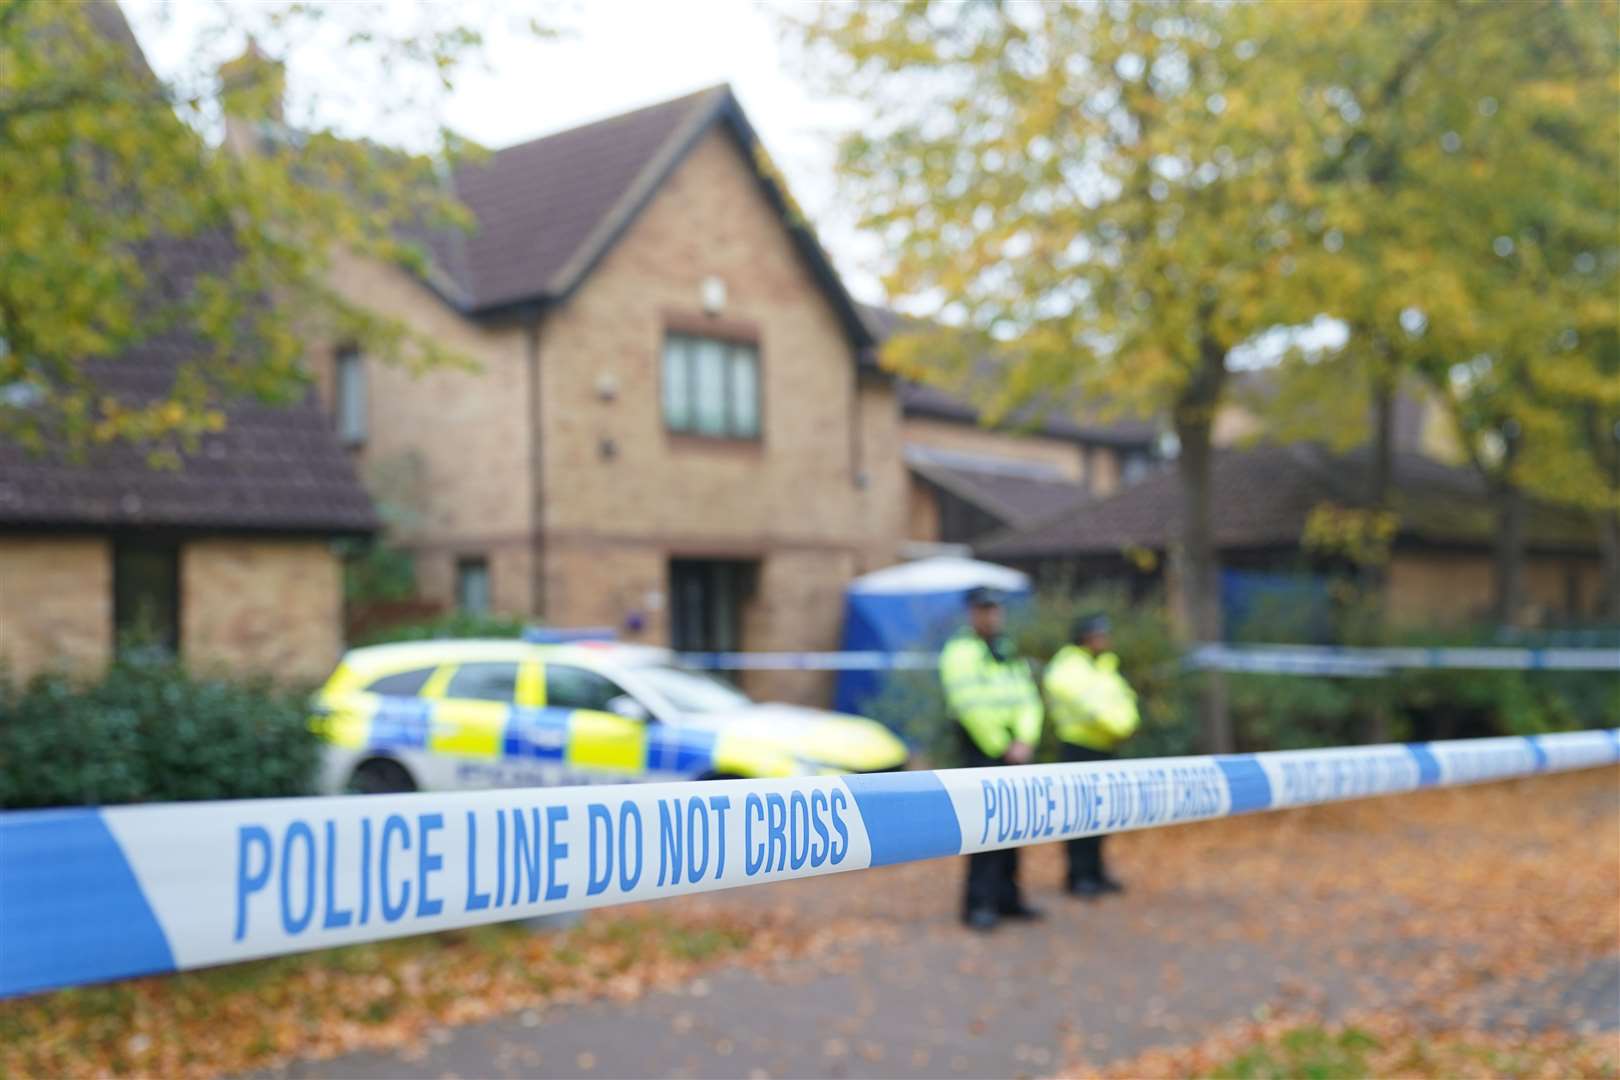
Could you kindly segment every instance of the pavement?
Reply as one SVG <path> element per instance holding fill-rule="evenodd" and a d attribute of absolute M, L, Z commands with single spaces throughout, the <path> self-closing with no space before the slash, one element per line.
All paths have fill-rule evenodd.
<path fill-rule="evenodd" d="M 1049 916 L 1037 924 L 1008 924 L 989 937 L 969 936 L 955 922 L 960 866 L 935 862 L 866 872 L 855 889 L 845 875 L 668 903 L 787 906 L 807 928 L 836 917 L 861 930 L 842 946 L 762 971 L 723 966 L 673 990 L 652 993 L 634 1001 L 551 1006 L 463 1028 L 435 1030 L 422 1046 L 285 1065 L 265 1077 L 669 1076 L 984 1077 L 1050 1075 L 1078 1061 L 1105 1062 L 1194 1041 L 1201 1033 L 1267 1009 L 1304 1010 L 1330 1019 L 1370 1005 L 1422 1011 L 1439 997 L 1447 1024 L 1620 1031 L 1620 952 L 1563 956 L 1560 962 L 1510 967 L 1491 959 L 1496 897 L 1478 895 L 1482 936 L 1477 946 L 1446 912 L 1475 901 L 1467 889 L 1437 890 L 1464 877 L 1468 812 L 1431 826 L 1387 815 L 1389 834 L 1373 818 L 1328 818 L 1293 828 L 1273 852 L 1255 850 L 1259 829 L 1201 847 L 1195 831 L 1172 840 L 1141 834 L 1113 839 L 1116 870 L 1134 886 L 1126 895 L 1085 903 L 1059 894 L 1059 852 L 1040 848 L 1025 856 L 1027 891 Z M 1620 821 L 1620 786 L 1587 784 L 1572 807 L 1601 829 Z M 1376 888 L 1380 873 L 1395 876 L 1433 864 L 1437 899 L 1427 905 L 1421 888 Z M 1527 820 L 1525 836 L 1496 836 L 1503 859 L 1541 860 L 1546 846 Z M 1310 873 L 1266 873 L 1303 850 L 1321 864 Z M 1589 917 L 1615 919 L 1594 907 Z"/>

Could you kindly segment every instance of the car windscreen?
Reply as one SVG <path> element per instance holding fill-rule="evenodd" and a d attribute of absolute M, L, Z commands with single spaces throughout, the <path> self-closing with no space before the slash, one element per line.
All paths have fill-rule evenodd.
<path fill-rule="evenodd" d="M 735 688 L 707 675 L 667 665 L 652 665 L 636 668 L 636 674 L 675 708 L 683 712 L 700 713 L 718 712 L 746 707 L 752 704 L 751 700 Z"/>

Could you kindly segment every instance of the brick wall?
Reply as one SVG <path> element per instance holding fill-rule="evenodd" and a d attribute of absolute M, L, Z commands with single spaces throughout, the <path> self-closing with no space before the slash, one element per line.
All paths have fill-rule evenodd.
<path fill-rule="evenodd" d="M 825 648 L 836 642 L 844 586 L 857 571 L 893 561 L 904 513 L 895 405 L 886 387 L 860 388 L 848 336 L 751 175 L 751 166 L 725 132 L 716 130 L 698 145 L 574 296 L 548 316 L 540 346 L 547 619 L 563 624 L 620 623 L 629 610 L 645 610 L 647 595 L 663 593 L 671 556 L 757 559 L 762 564 L 757 599 L 744 620 L 748 648 Z M 702 331 L 701 285 L 710 276 L 725 282 L 728 299 L 719 317 L 731 333 L 740 327 L 757 336 L 760 360 L 762 436 L 756 443 L 678 437 L 664 430 L 660 386 L 663 338 L 672 323 L 687 333 Z M 652 612 L 645 639 L 663 642 L 667 631 L 663 613 Z"/>
<path fill-rule="evenodd" d="M 12 678 L 27 679 L 41 670 L 93 671 L 106 663 L 112 651 L 112 601 L 110 545 L 104 539 L 55 536 L 36 538 L 0 537 L 0 664 Z"/>
<path fill-rule="evenodd" d="M 1121 485 L 1121 468 L 1119 453 L 1111 447 L 1095 446 L 1087 450 L 1087 484 L 1091 494 L 1097 497 L 1105 497 L 1117 491 Z"/>
<path fill-rule="evenodd" d="M 868 376 L 861 384 L 859 394 L 861 423 L 860 468 L 866 483 L 860 494 L 864 544 L 857 573 L 864 573 L 895 563 L 899 541 L 909 535 L 907 528 L 909 509 L 909 474 L 903 462 L 902 424 L 897 398 L 888 382 Z"/>
<path fill-rule="evenodd" d="M 941 520 L 938 491 L 914 475 L 909 481 L 907 495 L 907 516 L 906 539 L 927 543 L 940 542 Z"/>
<path fill-rule="evenodd" d="M 181 548 L 181 653 L 188 666 L 204 670 L 217 667 L 239 674 L 262 673 L 291 684 L 320 682 L 330 674 L 341 653 L 342 583 L 340 561 L 326 541 L 210 539 L 186 542 Z"/>
<path fill-rule="evenodd" d="M 528 328 L 518 323 L 485 326 L 465 319 L 428 288 L 398 268 L 340 254 L 335 257 L 334 284 L 352 302 L 397 316 L 442 345 L 476 361 L 478 369 L 440 368 L 424 371 L 367 360 L 368 438 L 355 451 L 360 474 L 390 525 L 388 541 L 413 550 L 417 558 L 419 588 L 424 596 L 448 604 L 453 601 L 455 560 L 464 556 L 489 558 L 492 606 L 498 611 L 522 614 L 530 610 L 531 586 L 532 485 Z M 312 360 L 326 402 L 332 401 L 334 343 L 319 343 L 312 348 Z"/>
<path fill-rule="evenodd" d="M 1388 586 L 1389 613 L 1395 621 L 1415 625 L 1440 625 L 1476 622 L 1486 617 L 1492 603 L 1494 564 L 1489 554 L 1441 552 L 1431 553 L 1397 552 L 1391 562 Z M 1600 567 L 1596 558 L 1530 556 L 1525 566 L 1526 623 L 1531 624 L 1568 617 L 1591 618 L 1596 612 Z M 1575 612 L 1568 611 L 1572 591 L 1577 604 Z"/>

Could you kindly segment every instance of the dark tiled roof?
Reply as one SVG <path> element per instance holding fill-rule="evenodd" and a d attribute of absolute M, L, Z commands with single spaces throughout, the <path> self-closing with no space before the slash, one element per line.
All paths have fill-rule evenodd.
<path fill-rule="evenodd" d="M 1345 506 L 1366 505 L 1372 456 L 1364 449 L 1337 455 L 1313 443 L 1216 451 L 1213 467 L 1214 532 L 1217 546 L 1228 549 L 1298 546 L 1310 511 L 1326 501 Z M 1130 546 L 1165 550 L 1181 528 L 1181 492 L 1178 471 L 1167 467 L 1117 494 L 1054 517 L 1030 528 L 993 537 L 977 547 L 979 553 L 989 558 L 1012 559 L 1116 554 Z M 1455 468 L 1416 454 L 1397 454 L 1394 467 L 1395 499 L 1402 538 L 1436 544 L 1474 546 L 1488 545 L 1494 532 L 1494 516 L 1482 482 L 1474 471 Z M 1531 547 L 1545 549 L 1592 549 L 1595 540 L 1587 522 L 1575 512 L 1543 505 L 1529 513 L 1528 539 Z"/>
<path fill-rule="evenodd" d="M 463 310 L 475 314 L 517 303 L 566 297 L 635 218 L 686 154 L 718 123 L 726 123 L 747 155 L 756 152 L 757 138 L 730 89 L 723 85 L 493 152 L 487 159 L 463 166 L 454 173 L 452 189 L 476 219 L 474 232 L 426 237 L 436 266 L 435 283 Z M 763 169 L 755 169 L 762 188 L 858 347 L 870 345 L 869 330 L 809 227 L 788 206 L 788 196 Z"/>
<path fill-rule="evenodd" d="M 1081 442 L 1145 448 L 1153 443 L 1157 430 L 1153 422 L 1142 420 L 1103 420 L 1076 416 L 1057 407 L 1027 411 L 1025 415 L 1013 418 L 1005 425 L 1009 430 L 1023 431 Z M 968 398 L 934 385 L 899 378 L 897 389 L 902 408 L 907 415 L 930 417 L 972 424 L 979 423 L 981 412 Z M 876 339 L 881 342 L 906 328 L 911 319 L 891 309 L 862 304 L 861 312 Z M 868 356 L 865 362 L 876 368 L 876 356 Z M 987 360 L 983 366 L 988 370 L 994 363 Z"/>
<path fill-rule="evenodd" d="M 977 461 L 965 455 L 947 454 L 921 447 L 906 447 L 905 460 L 912 472 L 954 496 L 968 502 L 1010 527 L 1023 527 L 1049 518 L 1086 500 L 1090 496 L 1084 486 L 1066 478 L 1056 471 L 1021 467 L 1016 463 L 987 460 Z"/>
<path fill-rule="evenodd" d="M 179 469 L 152 469 L 146 447 L 124 443 L 95 447 L 79 462 L 54 449 L 36 455 L 9 441 L 0 441 L 0 528 L 111 528 L 144 527 L 226 531 L 292 532 L 334 535 L 370 533 L 378 527 L 373 508 L 326 416 L 312 396 L 284 408 L 244 401 L 227 405 L 225 430 L 203 437 L 196 452 L 185 455 Z M 174 328 L 147 339 L 120 356 L 87 364 L 87 374 L 95 386 L 132 404 L 166 395 L 180 366 L 205 346 L 187 330 Z M 218 237 L 156 243 L 144 262 L 157 290 L 172 297 L 183 292 L 198 272 L 217 272 L 231 257 L 229 244 Z"/>
<path fill-rule="evenodd" d="M 472 308 L 480 309 L 565 291 L 567 283 L 561 278 L 619 205 L 634 198 L 638 181 L 709 115 L 725 88 L 711 89 L 493 152 L 487 159 L 456 170 L 454 192 L 478 220 L 478 229 L 460 238 L 464 251 L 444 269 L 458 279 Z"/>

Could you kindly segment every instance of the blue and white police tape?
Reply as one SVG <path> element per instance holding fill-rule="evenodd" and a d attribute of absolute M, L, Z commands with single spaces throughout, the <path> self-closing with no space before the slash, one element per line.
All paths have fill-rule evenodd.
<path fill-rule="evenodd" d="M 1364 677 L 1380 677 L 1394 670 L 1428 669 L 1477 670 L 1620 671 L 1620 648 L 1416 647 L 1349 647 L 1269 644 L 1247 645 L 1205 644 L 1192 649 L 1186 660 L 1189 667 L 1237 672 Z"/>
<path fill-rule="evenodd" d="M 768 780 L 242 801 L 0 813 L 0 996 L 589 908 L 1286 807 L 1611 764 L 1620 761 L 1620 729 L 1563 734 L 1324 750 Z"/>
<path fill-rule="evenodd" d="M 938 665 L 938 654 L 926 652 L 841 651 L 836 652 L 691 652 L 677 654 L 682 665 L 705 670 L 737 671 L 748 670 L 780 671 L 785 670 L 842 671 L 911 670 L 932 670 Z"/>
<path fill-rule="evenodd" d="M 1399 669 L 1620 671 L 1620 648 L 1439 647 L 1435 648 L 1207 644 L 1194 647 L 1184 660 L 1187 667 L 1235 672 L 1377 678 Z M 681 663 L 697 669 L 730 671 L 759 670 L 857 671 L 930 670 L 938 664 L 938 655 L 927 652 L 842 651 L 838 652 L 701 652 L 677 654 Z"/>

